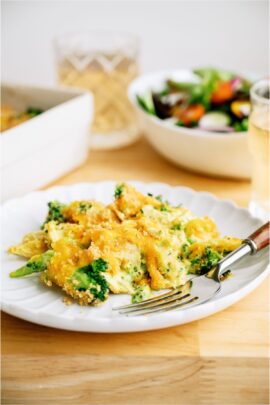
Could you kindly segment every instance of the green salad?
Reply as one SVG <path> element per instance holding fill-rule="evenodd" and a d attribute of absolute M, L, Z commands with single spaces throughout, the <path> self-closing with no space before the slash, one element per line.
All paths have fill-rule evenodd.
<path fill-rule="evenodd" d="M 202 68 L 200 69 L 194 69 L 193 72 L 198 80 L 190 82 L 179 82 L 168 78 L 165 83 L 161 91 L 137 95 L 137 101 L 140 107 L 146 112 L 163 120 L 171 120 L 176 126 L 191 128 L 198 128 L 207 131 L 226 133 L 247 131 L 248 127 L 248 118 L 250 111 L 250 98 L 249 94 L 251 82 L 244 78 L 236 74 L 226 71 L 210 68 Z"/>

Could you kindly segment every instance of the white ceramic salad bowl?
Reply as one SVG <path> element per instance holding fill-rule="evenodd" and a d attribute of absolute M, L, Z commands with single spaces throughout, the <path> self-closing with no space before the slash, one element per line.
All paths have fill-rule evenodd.
<path fill-rule="evenodd" d="M 250 168 L 251 158 L 248 150 L 247 137 L 247 133 L 243 132 L 221 133 L 183 127 L 179 127 L 167 120 L 163 120 L 147 113 L 138 105 L 136 95 L 143 95 L 153 90 L 160 91 L 167 79 L 172 79 L 178 81 L 189 81 L 196 80 L 192 72 L 188 70 L 167 70 L 154 73 L 143 75 L 134 80 L 131 84 L 128 91 L 129 98 L 135 109 L 138 117 L 139 126 L 153 147 L 161 154 L 169 160 L 178 165 L 186 168 L 190 170 L 214 176 L 218 176 L 234 178 L 250 178 L 251 166 Z"/>

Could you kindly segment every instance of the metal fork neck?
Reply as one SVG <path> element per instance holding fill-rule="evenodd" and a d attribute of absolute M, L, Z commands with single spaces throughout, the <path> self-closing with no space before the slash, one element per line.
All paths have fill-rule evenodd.
<path fill-rule="evenodd" d="M 231 265 L 235 263 L 243 257 L 252 254 L 254 251 L 252 247 L 251 247 L 249 243 L 245 242 L 239 248 L 228 254 L 225 258 L 220 261 L 216 270 L 215 274 L 215 278 L 219 279 L 219 278 Z"/>

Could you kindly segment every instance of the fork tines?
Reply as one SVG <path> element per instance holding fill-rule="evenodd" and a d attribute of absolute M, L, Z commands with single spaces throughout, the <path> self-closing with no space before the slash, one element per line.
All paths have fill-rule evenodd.
<path fill-rule="evenodd" d="M 151 314 L 169 311 L 170 310 L 179 308 L 182 306 L 189 304 L 198 299 L 198 297 L 191 297 L 190 292 L 192 286 L 192 282 L 190 279 L 184 286 L 180 286 L 169 292 L 138 303 L 113 308 L 113 310 L 118 310 L 120 314 L 130 316 L 134 316 Z"/>

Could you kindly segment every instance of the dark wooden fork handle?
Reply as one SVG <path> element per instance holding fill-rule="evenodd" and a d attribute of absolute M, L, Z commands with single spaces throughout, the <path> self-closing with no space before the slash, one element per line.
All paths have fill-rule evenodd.
<path fill-rule="evenodd" d="M 253 233 L 247 238 L 247 242 L 250 241 L 251 241 L 255 244 L 256 248 L 256 251 L 258 251 L 269 245 L 270 233 L 269 227 L 270 223 L 268 222 L 262 226 Z"/>

